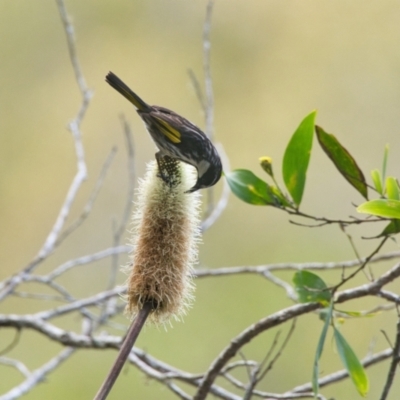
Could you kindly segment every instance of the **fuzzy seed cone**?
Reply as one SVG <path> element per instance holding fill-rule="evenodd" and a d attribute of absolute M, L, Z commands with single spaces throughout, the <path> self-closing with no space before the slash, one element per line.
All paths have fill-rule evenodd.
<path fill-rule="evenodd" d="M 197 247 L 200 233 L 199 224 L 200 196 L 198 192 L 185 195 L 184 191 L 190 188 L 195 178 L 193 168 L 177 161 L 177 178 L 180 183 L 171 187 L 157 176 L 158 170 L 156 162 L 148 164 L 148 169 L 145 177 L 139 184 L 136 210 L 133 216 L 133 244 L 134 248 L 131 263 L 128 268 L 127 297 L 128 304 L 125 311 L 133 318 L 143 306 L 146 301 L 151 301 L 154 309 L 150 316 L 150 320 L 157 323 L 163 323 L 169 320 L 172 316 L 177 319 L 184 314 L 192 302 L 194 287 L 191 276 L 193 264 L 197 261 Z"/>

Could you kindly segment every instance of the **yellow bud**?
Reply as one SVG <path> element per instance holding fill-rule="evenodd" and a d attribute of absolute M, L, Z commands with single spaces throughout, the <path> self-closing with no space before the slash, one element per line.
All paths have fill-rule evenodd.
<path fill-rule="evenodd" d="M 259 161 L 262 168 L 269 176 L 273 177 L 272 162 L 272 158 L 265 156 L 259 158 Z"/>

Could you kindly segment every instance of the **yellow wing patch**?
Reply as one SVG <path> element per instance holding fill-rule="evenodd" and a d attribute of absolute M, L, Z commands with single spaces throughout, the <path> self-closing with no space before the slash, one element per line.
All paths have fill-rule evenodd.
<path fill-rule="evenodd" d="M 161 132 L 173 143 L 180 143 L 181 141 L 181 135 L 179 131 L 171 126 L 169 123 L 157 117 L 154 117 L 158 123 Z"/>

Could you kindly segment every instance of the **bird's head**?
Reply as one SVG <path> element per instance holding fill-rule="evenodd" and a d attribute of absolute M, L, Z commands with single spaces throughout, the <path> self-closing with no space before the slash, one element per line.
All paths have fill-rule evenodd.
<path fill-rule="evenodd" d="M 214 185 L 218 182 L 221 177 L 222 173 L 222 165 L 218 156 L 212 163 L 204 160 L 197 165 L 198 177 L 196 184 L 192 188 L 184 193 L 191 193 L 198 190 L 210 187 Z"/>

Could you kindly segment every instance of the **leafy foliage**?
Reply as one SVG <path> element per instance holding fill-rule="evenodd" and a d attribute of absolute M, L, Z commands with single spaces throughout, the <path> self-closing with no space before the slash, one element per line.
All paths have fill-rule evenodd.
<path fill-rule="evenodd" d="M 299 297 L 299 302 L 303 303 L 310 302 L 318 302 L 324 305 L 328 305 L 331 299 L 331 294 L 326 285 L 324 281 L 317 275 L 311 272 L 304 270 L 298 271 L 294 274 L 293 281 L 295 285 L 295 289 Z"/>
<path fill-rule="evenodd" d="M 254 205 L 275 205 L 277 201 L 270 186 L 264 181 L 259 178 L 251 171 L 243 169 L 239 169 L 225 175 L 232 192 L 239 198 L 245 202 Z"/>
<path fill-rule="evenodd" d="M 382 217 L 387 218 L 391 218 L 400 219 L 400 200 L 379 199 L 375 199 L 377 200 L 372 200 L 364 203 L 357 207 L 357 211 L 361 213 L 365 213 Z"/>
<path fill-rule="evenodd" d="M 333 302 L 331 301 L 328 311 L 325 316 L 325 321 L 324 326 L 319 339 L 315 356 L 314 363 L 312 379 L 312 384 L 313 390 L 315 397 L 319 391 L 319 382 L 318 384 L 319 376 L 319 360 L 322 354 L 325 341 L 329 326 L 331 322 L 332 315 L 333 309 Z"/>
<path fill-rule="evenodd" d="M 304 190 L 306 180 L 306 176 L 312 147 L 314 127 L 314 123 L 316 115 L 316 111 L 313 111 L 307 116 L 302 121 L 289 142 L 284 154 L 282 169 L 284 182 L 294 202 L 299 206 L 301 202 Z"/>
<path fill-rule="evenodd" d="M 365 371 L 362 365 L 352 349 L 338 329 L 334 326 L 334 336 L 337 349 L 342 362 L 349 374 L 356 388 L 360 394 L 364 397 L 366 396 L 369 390 L 369 381 Z"/>
<path fill-rule="evenodd" d="M 320 126 L 315 126 L 316 134 L 319 142 L 323 150 L 332 161 L 338 170 L 344 177 L 364 198 L 368 199 L 368 194 L 367 187 L 364 175 L 354 159 L 348 151 L 344 148 L 333 134 L 327 134 Z"/>

